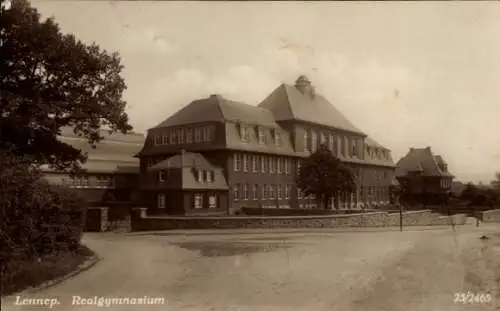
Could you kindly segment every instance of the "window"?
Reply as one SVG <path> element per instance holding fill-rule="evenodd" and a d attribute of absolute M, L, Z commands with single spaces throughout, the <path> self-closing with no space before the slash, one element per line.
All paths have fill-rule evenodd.
<path fill-rule="evenodd" d="M 261 156 L 260 160 L 261 159 L 260 163 L 261 169 L 262 174 L 263 173 L 265 173 L 266 169 L 266 158 L 265 156 Z"/>
<path fill-rule="evenodd" d="M 282 185 L 280 184 L 278 185 L 277 186 L 277 197 L 280 201 L 283 197 L 283 193 L 282 190 L 283 192 Z"/>
<path fill-rule="evenodd" d="M 239 199 L 239 185 L 237 184 L 233 186 L 233 197 L 234 201 L 238 201 Z"/>
<path fill-rule="evenodd" d="M 313 131 L 311 137 L 311 148 L 312 152 L 315 152 L 316 151 L 318 146 L 317 145 L 318 140 L 317 137 L 317 133 Z"/>
<path fill-rule="evenodd" d="M 197 180 L 199 183 L 203 182 L 203 178 L 204 176 L 203 171 L 202 169 L 198 169 L 197 172 Z"/>
<path fill-rule="evenodd" d="M 274 173 L 274 163 L 275 165 L 274 159 L 273 157 L 269 157 L 269 173 L 272 173 L 270 174 Z"/>
<path fill-rule="evenodd" d="M 252 161 L 252 172 L 254 172 L 254 173 L 258 171 L 257 165 L 258 157 L 259 156 L 253 156 L 251 157 Z"/>
<path fill-rule="evenodd" d="M 214 195 L 210 195 L 212 196 L 209 196 L 208 204 L 208 208 L 215 209 L 213 208 L 217 208 L 217 197 Z"/>
<path fill-rule="evenodd" d="M 338 154 L 344 156 L 345 156 L 344 145 L 344 141 L 343 137 L 338 137 Z"/>
<path fill-rule="evenodd" d="M 301 159 L 297 160 L 297 175 L 301 174 L 300 173 L 301 165 L 301 160 L 299 160 Z"/>
<path fill-rule="evenodd" d="M 330 134 L 329 139 L 329 150 L 333 152 L 336 156 L 335 140 L 335 136 L 332 134 Z"/>
<path fill-rule="evenodd" d="M 159 183 L 160 182 L 164 182 L 165 178 L 165 173 L 162 169 L 162 171 L 159 171 L 158 176 Z"/>
<path fill-rule="evenodd" d="M 253 200 L 257 200 L 258 198 L 258 186 L 259 185 L 255 184 L 253 186 L 252 196 Z"/>
<path fill-rule="evenodd" d="M 290 197 L 291 187 L 292 186 L 288 184 L 286 185 L 285 194 L 285 199 L 289 199 Z"/>
<path fill-rule="evenodd" d="M 249 165 L 248 164 L 248 156 L 247 154 L 243 154 L 243 170 L 244 172 L 248 172 Z"/>
<path fill-rule="evenodd" d="M 163 140 L 162 144 L 168 144 L 168 135 L 166 134 L 164 135 L 163 136 Z"/>
<path fill-rule="evenodd" d="M 247 142 L 249 141 L 249 133 L 248 129 L 245 125 L 241 124 L 240 125 L 240 137 L 242 141 Z"/>
<path fill-rule="evenodd" d="M 210 183 L 214 181 L 214 172 L 212 171 L 206 171 L 206 181 Z"/>
<path fill-rule="evenodd" d="M 269 185 L 269 199 L 274 199 L 275 197 L 275 185 L 271 185 L 273 184 Z"/>
<path fill-rule="evenodd" d="M 73 179 L 75 180 L 73 180 L 76 187 L 88 187 L 90 186 L 89 177 L 87 176 L 78 176 Z"/>
<path fill-rule="evenodd" d="M 241 154 L 239 153 L 235 153 L 233 156 L 234 164 L 233 162 L 234 167 L 234 171 L 238 171 L 240 170 L 240 166 L 241 160 L 240 158 Z"/>
<path fill-rule="evenodd" d="M 265 138 L 264 131 L 263 129 L 259 127 L 258 130 L 258 136 L 259 144 L 265 144 Z"/>
<path fill-rule="evenodd" d="M 285 158 L 284 160 L 285 170 L 285 174 L 288 175 L 290 174 L 290 169 L 291 159 Z"/>
<path fill-rule="evenodd" d="M 157 201 L 157 207 L 160 209 L 164 209 L 166 206 L 166 199 L 165 194 L 158 194 Z"/>
<path fill-rule="evenodd" d="M 193 205 L 194 209 L 199 209 L 203 208 L 203 194 L 201 193 L 195 193 L 193 197 L 194 200 Z"/>
<path fill-rule="evenodd" d="M 261 198 L 264 200 L 266 200 L 268 196 L 268 186 L 269 185 L 265 184 L 263 185 L 262 186 L 262 193 Z"/>
<path fill-rule="evenodd" d="M 178 142 L 179 144 L 183 144 L 184 142 L 184 129 L 178 129 L 177 132 Z"/>
<path fill-rule="evenodd" d="M 177 130 L 173 130 L 170 135 L 171 139 L 171 143 L 173 144 L 177 144 L 178 143 L 178 139 Z"/>
<path fill-rule="evenodd" d="M 303 197 L 303 193 L 301 189 L 299 188 L 297 188 L 297 195 L 298 199 L 302 199 Z"/>
<path fill-rule="evenodd" d="M 213 140 L 213 127 L 211 126 L 207 126 L 203 128 L 203 141 L 204 141 L 208 142 Z"/>
<path fill-rule="evenodd" d="M 100 187 L 107 187 L 111 186 L 112 178 L 113 177 L 107 176 L 97 176 L 97 186 Z"/>
<path fill-rule="evenodd" d="M 320 144 L 326 144 L 327 142 L 327 141 L 325 133 L 322 132 L 320 135 Z"/>
<path fill-rule="evenodd" d="M 186 131 L 186 143 L 192 143 L 193 141 L 193 130 L 192 128 L 188 128 Z"/>
<path fill-rule="evenodd" d="M 169 144 L 173 144 L 177 143 L 175 141 L 176 137 L 175 139 L 175 133 L 172 131 L 170 131 L 169 135 L 168 133 L 169 140 Z"/>
<path fill-rule="evenodd" d="M 248 200 L 248 186 L 249 185 L 245 184 L 243 186 L 243 200 Z"/>
<path fill-rule="evenodd" d="M 304 151 L 309 151 L 309 152 L 311 151 L 311 147 L 309 137 L 309 132 L 308 130 L 304 130 L 304 139 L 303 137 L 304 143 L 303 141 L 304 145 Z"/>
<path fill-rule="evenodd" d="M 155 141 L 154 139 L 155 145 L 161 145 L 162 143 L 162 136 L 158 135 L 159 136 L 155 136 Z"/>
<path fill-rule="evenodd" d="M 201 128 L 195 128 L 194 132 L 195 134 L 195 142 L 201 142 L 202 140 L 202 132 Z"/>
<path fill-rule="evenodd" d="M 279 132 L 277 131 L 279 130 L 274 129 L 273 132 L 274 139 L 274 143 L 276 146 L 280 146 L 281 144 L 281 137 Z"/>
<path fill-rule="evenodd" d="M 280 174 L 282 173 L 282 160 L 281 158 L 277 158 L 277 164 L 276 162 L 277 169 L 277 173 Z"/>

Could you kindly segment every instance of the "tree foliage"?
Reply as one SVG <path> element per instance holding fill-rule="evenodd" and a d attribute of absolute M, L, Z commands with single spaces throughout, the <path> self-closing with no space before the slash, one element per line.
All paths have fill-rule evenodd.
<path fill-rule="evenodd" d="M 462 192 L 460 196 L 461 200 L 469 202 L 469 205 L 476 206 L 492 206 L 500 202 L 500 196 L 498 192 L 493 187 L 485 186 L 478 186 L 472 183 L 468 183 L 465 188 Z"/>
<path fill-rule="evenodd" d="M 298 187 L 302 190 L 305 195 L 315 195 L 322 203 L 327 210 L 330 199 L 343 194 L 350 194 L 355 191 L 356 187 L 354 176 L 350 169 L 337 158 L 333 154 L 326 145 L 320 145 L 318 149 L 302 162 L 297 182 Z"/>
<path fill-rule="evenodd" d="M 50 18 L 42 21 L 39 13 L 25 0 L 13 0 L 9 7 L 5 7 L 0 17 L 1 36 L 0 41 L 1 102 L 0 115 L 1 148 L 10 150 L 17 155 L 31 155 L 36 163 L 49 164 L 59 169 L 78 168 L 78 162 L 85 162 L 86 156 L 71 146 L 56 139 L 63 127 L 73 127 L 76 134 L 80 135 L 93 144 L 102 139 L 100 134 L 102 128 L 125 133 L 131 129 L 125 109 L 126 103 L 121 97 L 126 86 L 120 74 L 123 68 L 118 53 L 109 54 L 94 43 L 86 44 L 78 40 L 72 34 L 63 34 L 54 19 Z"/>

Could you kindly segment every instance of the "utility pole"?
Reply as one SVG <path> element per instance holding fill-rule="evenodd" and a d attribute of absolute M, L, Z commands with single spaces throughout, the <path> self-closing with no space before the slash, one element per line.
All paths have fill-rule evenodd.
<path fill-rule="evenodd" d="M 399 207 L 400 221 L 400 230 L 402 233 L 403 229 L 403 206 L 399 201 L 399 205 L 400 209 Z"/>

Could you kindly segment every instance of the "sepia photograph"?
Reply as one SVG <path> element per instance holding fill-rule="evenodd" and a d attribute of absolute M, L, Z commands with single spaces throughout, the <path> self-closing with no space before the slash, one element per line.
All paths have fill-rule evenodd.
<path fill-rule="evenodd" d="M 64 311 L 122 310 L 169 311 L 500 311 L 500 1 L 121 1 L 1 0 L 0 33 L 0 212 L 1 309 L 5 311 L 59 310 Z"/>

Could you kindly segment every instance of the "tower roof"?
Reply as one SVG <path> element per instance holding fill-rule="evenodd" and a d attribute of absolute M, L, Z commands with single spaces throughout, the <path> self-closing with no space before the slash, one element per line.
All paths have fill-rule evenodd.
<path fill-rule="evenodd" d="M 257 106 L 267 109 L 273 113 L 276 121 L 295 120 L 313 123 L 346 131 L 363 135 L 366 135 L 351 123 L 342 113 L 320 94 L 314 93 L 314 96 L 310 96 L 306 93 L 301 91 L 297 87 L 286 84 L 282 84 L 277 88 L 265 99 Z M 301 76 L 297 81 L 302 81 L 309 82 L 306 78 Z"/>

